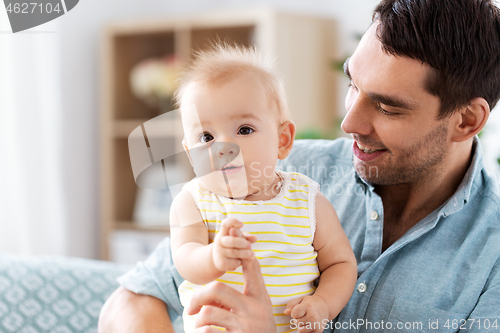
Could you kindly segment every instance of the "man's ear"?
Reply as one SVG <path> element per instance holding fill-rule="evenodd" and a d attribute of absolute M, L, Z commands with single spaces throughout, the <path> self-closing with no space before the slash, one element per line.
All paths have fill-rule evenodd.
<path fill-rule="evenodd" d="M 296 129 L 295 124 L 291 121 L 287 121 L 280 125 L 278 130 L 279 138 L 279 148 L 278 159 L 282 159 L 286 158 L 289 154 L 293 146 L 295 135 Z"/>
<path fill-rule="evenodd" d="M 182 141 L 182 145 L 184 149 L 188 156 L 190 162 L 193 167 L 193 161 L 190 155 L 188 145 L 187 147 L 187 142 L 185 136 Z"/>
<path fill-rule="evenodd" d="M 456 121 L 453 130 L 452 140 L 456 142 L 462 142 L 467 140 L 478 134 L 484 127 L 489 117 L 490 111 L 489 105 L 484 98 L 478 97 L 470 101 L 468 105 L 457 111 L 456 115 Z"/>

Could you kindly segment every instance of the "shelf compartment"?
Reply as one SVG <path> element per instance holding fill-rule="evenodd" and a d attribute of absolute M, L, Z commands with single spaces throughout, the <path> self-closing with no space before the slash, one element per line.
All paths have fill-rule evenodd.
<path fill-rule="evenodd" d="M 143 60 L 150 58 L 158 58 L 170 55 L 175 55 L 175 35 L 173 31 L 162 32 L 143 34 L 123 35 L 117 34 L 113 39 L 112 50 L 111 48 L 114 70 L 115 74 L 112 81 L 115 108 L 113 109 L 114 119 L 152 118 L 158 115 L 158 110 L 149 107 L 144 103 L 133 95 L 131 91 L 129 78 L 130 72 L 134 65 Z"/>

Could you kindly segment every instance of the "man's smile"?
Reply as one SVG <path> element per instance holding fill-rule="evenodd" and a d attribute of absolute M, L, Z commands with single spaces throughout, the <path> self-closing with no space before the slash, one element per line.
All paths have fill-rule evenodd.
<path fill-rule="evenodd" d="M 373 153 L 377 151 L 381 150 L 383 149 L 375 149 L 366 147 L 362 145 L 358 142 L 356 142 L 357 145 L 359 149 L 366 153 Z"/>
<path fill-rule="evenodd" d="M 362 145 L 356 141 L 354 141 L 353 148 L 353 152 L 356 157 L 361 160 L 366 162 L 371 161 L 377 158 L 387 151 L 386 149 L 380 149 L 370 148 Z"/>

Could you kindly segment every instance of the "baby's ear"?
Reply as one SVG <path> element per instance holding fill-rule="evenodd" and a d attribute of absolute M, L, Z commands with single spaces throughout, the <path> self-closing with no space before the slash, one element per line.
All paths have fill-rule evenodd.
<path fill-rule="evenodd" d="M 289 154 L 293 146 L 295 135 L 296 129 L 295 124 L 291 121 L 286 121 L 280 125 L 278 130 L 279 138 L 279 148 L 278 159 L 285 159 Z"/>
<path fill-rule="evenodd" d="M 186 138 L 184 137 L 182 141 L 182 145 L 184 149 L 188 156 L 190 162 L 193 167 L 193 162 L 189 152 L 189 147 L 188 149 Z"/>

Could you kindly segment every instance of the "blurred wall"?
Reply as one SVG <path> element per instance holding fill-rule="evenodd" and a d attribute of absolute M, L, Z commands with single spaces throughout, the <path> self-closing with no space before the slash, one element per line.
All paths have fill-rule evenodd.
<path fill-rule="evenodd" d="M 230 8 L 245 8 L 264 5 L 292 12 L 315 14 L 334 18 L 338 22 L 339 34 L 338 56 L 343 57 L 352 53 L 358 41 L 353 35 L 365 31 L 371 20 L 371 13 L 378 2 L 377 0 L 315 0 L 311 1 L 297 0 L 252 0 L 186 0 L 182 1 L 164 0 L 82 0 L 72 11 L 58 19 L 61 53 L 61 60 L 64 137 L 64 163 L 63 168 L 66 197 L 66 207 L 69 223 L 67 230 L 69 240 L 66 251 L 67 255 L 94 258 L 98 258 L 99 234 L 99 159 L 99 122 L 99 47 L 100 31 L 107 22 L 117 20 L 168 17 L 184 14 Z M 347 87 L 347 81 L 339 93 L 339 113 L 344 111 L 343 102 Z"/>

